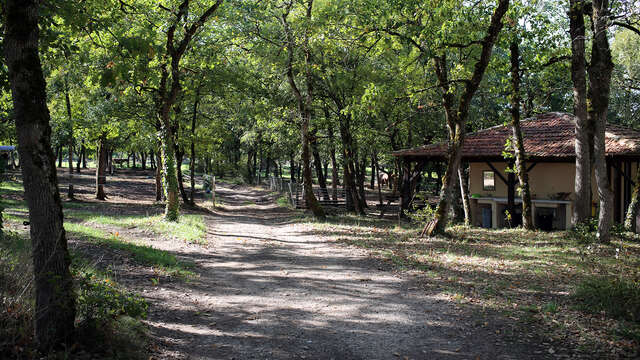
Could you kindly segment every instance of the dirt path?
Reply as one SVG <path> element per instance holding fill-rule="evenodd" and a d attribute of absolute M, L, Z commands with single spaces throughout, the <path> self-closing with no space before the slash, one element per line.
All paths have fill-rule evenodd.
<path fill-rule="evenodd" d="M 380 264 L 369 258 L 360 250 L 339 246 L 318 235 L 309 225 L 291 223 L 292 211 L 275 207 L 264 192 L 243 188 L 222 187 L 218 192 L 224 203 L 224 209 L 207 216 L 209 246 L 204 246 L 155 240 L 152 246 L 172 252 L 184 260 L 194 262 L 199 278 L 188 281 L 170 281 L 153 287 L 143 275 L 124 282 L 142 292 L 152 305 L 148 321 L 153 336 L 159 344 L 153 357 L 160 359 L 407 359 L 504 359 L 541 358 L 542 350 L 520 342 L 506 342 L 501 325 L 492 321 L 493 326 L 482 326 L 484 320 L 472 317 L 447 301 L 426 295 L 415 281 L 381 269 Z"/>

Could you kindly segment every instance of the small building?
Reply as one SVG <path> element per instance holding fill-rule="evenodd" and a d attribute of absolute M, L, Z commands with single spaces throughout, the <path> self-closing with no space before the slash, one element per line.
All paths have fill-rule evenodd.
<path fill-rule="evenodd" d="M 530 185 L 534 226 L 545 230 L 566 229 L 571 227 L 575 174 L 575 116 L 564 113 L 546 113 L 521 122 Z M 469 165 L 468 185 L 473 225 L 489 228 L 498 228 L 507 226 L 504 212 L 507 208 L 509 192 L 517 205 L 522 203 L 515 190 L 518 185 L 517 177 L 506 169 L 512 165 L 512 159 L 505 159 L 504 153 L 506 141 L 512 134 L 511 126 L 496 126 L 466 135 L 462 151 L 462 162 Z M 614 200 L 613 220 L 622 223 L 630 201 L 640 157 L 640 131 L 616 125 L 606 125 L 606 158 L 609 180 Z M 392 153 L 407 163 L 447 162 L 447 142 L 442 142 Z M 596 214 L 598 204 L 595 177 L 592 175 L 592 214 Z M 521 206 L 516 206 L 512 224 L 516 225 L 521 222 Z"/>

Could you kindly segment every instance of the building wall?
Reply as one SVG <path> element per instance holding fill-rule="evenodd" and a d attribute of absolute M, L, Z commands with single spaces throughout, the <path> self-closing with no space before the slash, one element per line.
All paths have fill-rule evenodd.
<path fill-rule="evenodd" d="M 529 173 L 529 179 L 532 198 L 536 199 L 548 199 L 557 198 L 558 193 L 570 193 L 568 200 L 573 200 L 572 194 L 573 194 L 575 178 L 575 165 L 571 163 L 538 163 Z M 483 180 L 482 182 L 483 171 L 490 171 L 492 170 L 487 163 L 471 163 L 469 182 L 470 194 L 478 194 L 483 197 L 507 197 L 507 186 L 496 174 L 495 178 L 496 184 L 494 191 L 489 191 L 483 190 Z M 506 180 L 507 174 L 505 171 L 506 163 L 492 162 L 492 164 L 502 175 Z"/>
<path fill-rule="evenodd" d="M 529 177 L 532 199 L 546 199 L 553 200 L 560 199 L 562 193 L 569 193 L 562 199 L 574 200 L 575 163 L 538 163 L 529 173 Z M 483 171 L 492 171 L 487 163 L 470 163 L 469 184 L 469 194 L 485 198 L 507 198 L 507 186 L 496 174 L 495 178 L 495 191 L 483 190 Z M 616 174 L 617 172 L 614 167 L 609 167 L 609 180 L 615 198 L 614 186 L 618 186 L 620 194 L 619 213 L 623 222 L 626 211 L 626 202 L 631 196 L 633 185 L 626 189 L 624 177 Z M 493 167 L 500 172 L 506 180 L 506 162 L 492 162 Z M 598 203 L 595 175 L 592 175 L 592 190 L 594 206 Z M 632 161 L 630 177 L 634 181 L 638 168 L 637 163 Z M 617 164 L 620 169 L 624 172 L 624 164 Z M 473 223 L 478 223 L 477 216 Z M 595 214 L 595 206 L 591 212 Z M 617 185 L 615 183 L 617 179 L 619 181 Z M 478 214 L 474 210 L 474 215 Z"/>

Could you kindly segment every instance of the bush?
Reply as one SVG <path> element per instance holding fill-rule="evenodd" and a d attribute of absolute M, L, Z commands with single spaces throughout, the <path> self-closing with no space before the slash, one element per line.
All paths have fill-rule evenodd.
<path fill-rule="evenodd" d="M 419 192 L 415 197 L 412 203 L 411 211 L 405 211 L 405 215 L 410 219 L 415 222 L 420 223 L 427 223 L 434 219 L 435 215 L 435 209 L 430 206 L 428 202 L 428 194 L 423 192 Z"/>
<path fill-rule="evenodd" d="M 589 279 L 579 284 L 575 291 L 574 296 L 578 302 L 580 307 L 590 312 L 597 313 L 605 312 L 608 316 L 619 319 L 640 323 L 640 283 L 616 278 L 603 277 Z"/>
<path fill-rule="evenodd" d="M 119 316 L 124 315 L 134 318 L 146 318 L 148 305 L 144 299 L 138 295 L 125 292 L 117 287 L 114 282 L 107 278 L 103 279 L 96 276 L 91 272 L 87 272 L 77 278 L 78 295 L 77 300 L 77 314 L 82 321 L 93 322 L 99 324 L 103 324 L 113 320 Z"/>
<path fill-rule="evenodd" d="M 569 237 L 574 240 L 580 244 L 589 244 L 594 243 L 597 239 L 596 233 L 598 226 L 598 219 L 594 218 L 590 218 L 585 221 L 578 223 L 571 229 L 568 232 Z"/>
<path fill-rule="evenodd" d="M 6 232 L 0 239 L 0 354 L 5 354 L 9 358 L 29 358 L 34 356 L 34 351 L 31 347 L 33 334 L 33 327 L 32 316 L 34 308 L 32 274 L 30 252 L 30 247 L 27 239 L 23 238 L 12 232 Z"/>

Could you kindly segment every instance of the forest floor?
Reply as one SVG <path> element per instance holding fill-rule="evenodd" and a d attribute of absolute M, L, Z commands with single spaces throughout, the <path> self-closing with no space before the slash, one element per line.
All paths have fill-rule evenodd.
<path fill-rule="evenodd" d="M 169 226 L 161 220 L 162 205 L 155 203 L 152 174 L 128 170 L 108 179 L 106 203 L 92 200 L 93 180 L 90 172 L 74 178 L 77 201 L 65 202 L 65 224 L 72 249 L 105 271 L 126 288 L 142 295 L 151 305 L 146 323 L 152 336 L 151 357 L 157 359 L 512 359 L 625 357 L 637 355 L 637 343 L 627 341 L 594 350 L 593 341 L 579 342 L 581 324 L 576 329 L 563 327 L 558 316 L 565 306 L 557 298 L 567 297 L 568 289 L 553 289 L 550 296 L 528 303 L 531 293 L 546 293 L 546 286 L 564 285 L 575 280 L 569 277 L 560 284 L 543 284 L 543 279 L 555 281 L 549 272 L 519 275 L 514 273 L 516 256 L 529 260 L 533 272 L 538 264 L 533 255 L 504 252 L 506 239 L 520 234 L 463 231 L 457 239 L 441 239 L 432 243 L 409 238 L 411 229 L 371 217 L 332 216 L 327 223 L 315 223 L 302 213 L 277 205 L 278 194 L 260 188 L 222 183 L 218 185 L 218 205 L 213 211 L 202 193 L 196 208 L 184 208 L 181 223 Z M 536 252 L 536 256 L 553 256 L 545 265 L 550 272 L 555 259 L 565 263 L 568 258 Z M 8 211 L 9 222 L 25 214 L 18 208 Z M 66 188 L 67 176 L 60 172 L 61 192 Z M 559 326 L 552 332 L 547 324 L 555 321 Z M 580 312 L 566 312 L 566 317 L 573 317 Z M 616 343 L 605 336 L 601 342 Z M 486 266 L 496 267 L 493 272 L 486 271 Z M 540 241 L 559 241 L 548 237 Z"/>

